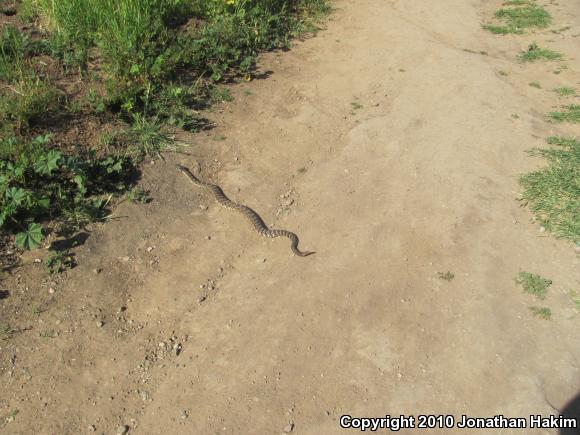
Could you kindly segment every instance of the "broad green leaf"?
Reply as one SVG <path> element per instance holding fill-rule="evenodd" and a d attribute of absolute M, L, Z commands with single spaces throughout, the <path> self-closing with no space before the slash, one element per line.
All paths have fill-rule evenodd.
<path fill-rule="evenodd" d="M 62 156 L 60 152 L 54 150 L 50 150 L 49 152 L 40 156 L 39 157 L 34 164 L 34 169 L 36 173 L 43 175 L 51 175 L 54 170 L 58 169 L 60 160 Z"/>
<path fill-rule="evenodd" d="M 29 195 L 27 191 L 23 189 L 15 187 L 12 187 L 6 190 L 6 197 L 7 201 L 18 207 L 22 205 L 25 201 Z"/>
<path fill-rule="evenodd" d="M 26 231 L 18 233 L 16 236 L 16 245 L 23 249 L 29 250 L 36 249 L 41 243 L 44 238 L 41 225 L 36 223 L 31 223 Z"/>
<path fill-rule="evenodd" d="M 44 197 L 37 200 L 37 205 L 42 208 L 44 209 L 48 209 L 50 206 L 50 198 Z"/>
<path fill-rule="evenodd" d="M 12 204 L 7 204 L 9 205 L 4 206 L 1 212 L 0 213 L 0 227 L 2 227 L 8 218 L 13 215 L 16 211 L 16 207 Z"/>
<path fill-rule="evenodd" d="M 87 190 L 86 185 L 86 179 L 84 176 L 80 175 L 76 175 L 74 178 L 74 182 L 77 184 L 79 192 L 82 195 L 86 194 Z"/>

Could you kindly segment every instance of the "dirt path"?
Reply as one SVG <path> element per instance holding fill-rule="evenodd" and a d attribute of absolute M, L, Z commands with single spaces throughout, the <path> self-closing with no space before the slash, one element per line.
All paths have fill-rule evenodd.
<path fill-rule="evenodd" d="M 234 87 L 235 101 L 214 114 L 220 127 L 204 134 L 182 139 L 195 143 L 189 156 L 173 156 L 146 167 L 143 183 L 155 200 L 149 205 L 122 204 L 115 212 L 121 218 L 95 229 L 85 245 L 78 249 L 79 265 L 62 280 L 38 281 L 43 272 L 27 257 L 26 273 L 14 272 L 12 296 L 2 301 L 5 311 L 24 302 L 19 334 L 2 343 L 1 413 L 19 412 L 1 428 L 9 434 L 122 433 L 124 424 L 134 434 L 181 433 L 204 434 L 338 434 L 340 415 L 467 414 L 474 416 L 555 414 L 580 392 L 580 318 L 568 296 L 569 289 L 580 289 L 580 259 L 568 244 L 546 236 L 516 200 L 518 175 L 544 163 L 524 154 L 552 134 L 580 134 L 580 128 L 548 124 L 543 116 L 555 103 L 555 98 L 527 85 L 540 79 L 548 88 L 577 82 L 580 63 L 572 58 L 559 76 L 549 64 L 520 65 L 513 59 L 534 38 L 572 56 L 579 40 L 546 32 L 535 36 L 497 37 L 483 31 L 480 25 L 500 2 L 460 1 L 452 2 L 339 0 L 325 31 L 287 52 L 263 56 L 262 70 L 273 72 L 269 78 Z M 222 209 L 173 169 L 172 162 L 201 167 L 201 176 L 218 182 L 232 198 L 256 208 L 268 222 L 298 232 L 302 249 L 318 251 L 306 259 L 291 257 L 288 240 L 261 240 L 240 216 Z M 524 269 L 554 280 L 546 302 L 554 314 L 549 322 L 531 316 L 528 307 L 538 303 L 514 284 L 514 276 Z M 568 34 L 580 33 L 580 13 L 572 0 L 549 6 L 557 22 L 573 26 Z M 556 434 L 554 429 L 505 430 L 496 433 Z M 437 275 L 449 270 L 456 276 L 448 282 Z M 40 304 L 45 311 L 30 314 Z"/>

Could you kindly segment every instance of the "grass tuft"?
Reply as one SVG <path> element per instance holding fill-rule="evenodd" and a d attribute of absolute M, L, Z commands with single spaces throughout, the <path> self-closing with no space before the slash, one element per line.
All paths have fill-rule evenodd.
<path fill-rule="evenodd" d="M 563 55 L 560 53 L 550 49 L 540 47 L 535 43 L 530 44 L 527 50 L 520 52 L 519 59 L 524 62 L 534 62 L 538 60 L 546 60 L 548 61 L 559 60 L 563 58 Z"/>
<path fill-rule="evenodd" d="M 571 105 L 562 106 L 563 110 L 559 111 L 550 112 L 548 116 L 555 122 L 561 122 L 580 123 L 580 105 L 576 104 L 569 104 Z"/>
<path fill-rule="evenodd" d="M 563 97 L 573 96 L 577 94 L 575 88 L 569 87 L 558 87 L 560 88 L 556 88 L 553 90 L 558 96 Z"/>
<path fill-rule="evenodd" d="M 554 147 L 547 149 L 532 149 L 529 154 L 545 157 L 548 161 L 549 165 L 520 177 L 520 183 L 523 188 L 521 199 L 524 205 L 529 206 L 537 219 L 543 226 L 557 237 L 567 239 L 575 243 L 580 243 L 580 141 L 573 138 L 557 137 L 550 137 L 547 142 Z"/>
<path fill-rule="evenodd" d="M 495 12 L 495 18 L 502 22 L 502 25 L 485 25 L 484 28 L 489 31 L 496 34 L 522 34 L 526 29 L 535 28 L 542 29 L 547 27 L 552 23 L 552 18 L 549 12 L 542 7 L 536 5 L 531 2 L 514 0 L 503 3 L 506 6 L 519 6 L 515 7 L 501 8 Z"/>

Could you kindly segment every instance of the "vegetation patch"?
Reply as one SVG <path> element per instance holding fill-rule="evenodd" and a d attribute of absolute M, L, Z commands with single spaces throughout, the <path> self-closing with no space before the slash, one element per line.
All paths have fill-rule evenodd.
<path fill-rule="evenodd" d="M 496 34 L 522 34 L 526 29 L 535 28 L 542 29 L 547 27 L 552 23 L 552 18 L 550 14 L 547 10 L 531 1 L 512 1 L 504 2 L 505 7 L 500 9 L 495 12 L 495 17 L 501 24 L 496 25 L 492 24 L 483 26 L 485 29 Z"/>
<path fill-rule="evenodd" d="M 520 199 L 524 205 L 529 206 L 533 212 L 538 222 L 557 237 L 567 239 L 576 243 L 580 243 L 580 141 L 574 138 L 558 137 L 549 137 L 548 142 L 553 148 L 531 150 L 530 154 L 545 157 L 548 161 L 548 166 L 524 175 L 520 177 L 520 183 L 524 189 Z"/>
<path fill-rule="evenodd" d="M 560 53 L 550 49 L 540 47 L 535 43 L 530 44 L 527 50 L 520 52 L 519 59 L 523 62 L 534 62 L 540 60 L 552 61 L 557 60 L 561 60 L 564 56 Z"/>
<path fill-rule="evenodd" d="M 551 286 L 552 282 L 551 280 L 544 278 L 539 275 L 526 272 L 520 272 L 516 278 L 516 282 L 521 285 L 524 291 L 535 296 L 540 299 L 545 299 L 549 287 Z"/>
<path fill-rule="evenodd" d="M 556 88 L 553 90 L 558 96 L 563 97 L 567 97 L 576 95 L 576 91 L 575 88 L 569 87 L 558 87 L 560 88 Z"/>
<path fill-rule="evenodd" d="M 551 318 L 552 313 L 550 308 L 544 307 L 540 307 L 532 306 L 534 307 L 530 307 L 530 310 L 534 316 L 538 317 L 544 320 L 550 320 Z"/>
<path fill-rule="evenodd" d="M 580 123 L 580 105 L 576 104 L 572 104 L 568 105 L 562 106 L 562 110 L 558 111 L 550 112 L 549 116 L 553 121 L 557 122 L 561 122 Z"/>
<path fill-rule="evenodd" d="M 143 156 L 154 157 L 165 151 L 178 149 L 169 128 L 194 131 L 212 127 L 199 113 L 216 102 L 231 101 L 232 97 L 220 84 L 238 80 L 250 80 L 255 73 L 255 59 L 260 51 L 288 47 L 292 38 L 316 30 L 315 21 L 330 8 L 325 0 L 22 0 L 14 10 L 12 25 L 4 25 L 0 31 L 0 231 L 11 236 L 21 249 L 37 248 L 49 231 L 65 236 L 93 220 L 106 218 L 114 199 L 133 186 Z M 133 192 L 129 199 L 146 203 L 146 197 Z M 93 129 L 91 138 L 70 131 L 88 132 Z"/>

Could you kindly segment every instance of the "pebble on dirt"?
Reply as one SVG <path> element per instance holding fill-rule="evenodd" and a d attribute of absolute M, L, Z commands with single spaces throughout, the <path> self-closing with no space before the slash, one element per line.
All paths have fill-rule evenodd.
<path fill-rule="evenodd" d="M 117 435 L 124 435 L 128 433 L 130 428 L 126 425 L 122 425 L 117 428 Z"/>

